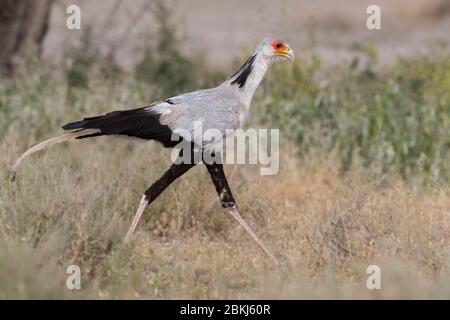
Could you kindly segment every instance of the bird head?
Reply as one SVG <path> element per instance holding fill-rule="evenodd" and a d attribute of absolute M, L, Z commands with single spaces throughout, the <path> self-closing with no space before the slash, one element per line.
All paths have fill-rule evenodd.
<path fill-rule="evenodd" d="M 258 53 L 263 55 L 271 61 L 275 61 L 287 59 L 292 61 L 294 58 L 294 52 L 286 42 L 278 38 L 270 37 L 264 39 L 260 44 L 256 50 Z"/>

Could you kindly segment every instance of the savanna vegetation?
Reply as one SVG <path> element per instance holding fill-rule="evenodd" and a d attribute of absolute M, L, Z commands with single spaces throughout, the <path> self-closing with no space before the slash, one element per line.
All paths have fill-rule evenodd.
<path fill-rule="evenodd" d="M 383 67 L 377 63 L 377 49 L 367 44 L 359 44 L 356 57 L 328 68 L 322 66 L 321 59 L 312 46 L 294 63 L 274 66 L 255 97 L 249 126 L 281 128 L 280 172 L 274 176 L 261 176 L 256 166 L 227 166 L 227 172 L 241 212 L 281 261 L 281 268 L 275 269 L 241 229 L 222 209 L 204 168 L 197 166 L 172 186 L 148 209 L 132 241 L 124 243 L 123 238 L 142 193 L 170 164 L 170 152 L 153 143 L 107 137 L 61 145 L 28 159 L 19 172 L 15 184 L 8 181 L 8 169 L 20 153 L 36 142 L 61 133 L 60 126 L 68 121 L 117 109 L 139 106 L 181 92 L 218 83 L 226 73 L 206 69 L 201 58 L 191 58 L 182 53 L 168 13 L 160 7 L 158 38 L 147 50 L 133 72 L 126 71 L 99 55 L 87 32 L 80 47 L 68 49 L 61 66 L 37 60 L 31 63 L 26 73 L 0 82 L 0 298 L 356 298 L 450 298 L 450 55 L 445 49 L 428 55 L 396 59 Z M 68 290 L 65 286 L 67 265 L 79 265 L 82 271 L 82 290 Z M 382 290 L 368 290 L 366 268 L 374 263 L 382 269 Z"/>

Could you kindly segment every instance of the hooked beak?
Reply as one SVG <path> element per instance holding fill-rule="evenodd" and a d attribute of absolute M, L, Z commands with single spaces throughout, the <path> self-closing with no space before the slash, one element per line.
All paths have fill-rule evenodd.
<path fill-rule="evenodd" d="M 278 49 L 280 50 L 275 51 L 275 55 L 284 57 L 290 60 L 293 60 L 294 58 L 294 54 L 291 48 L 289 47 L 285 47 L 287 48 Z"/>

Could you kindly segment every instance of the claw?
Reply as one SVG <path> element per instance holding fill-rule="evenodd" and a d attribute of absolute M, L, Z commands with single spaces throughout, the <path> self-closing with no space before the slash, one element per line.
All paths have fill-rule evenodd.
<path fill-rule="evenodd" d="M 269 251 L 263 243 L 256 235 L 250 227 L 241 216 L 238 212 L 234 206 L 229 208 L 228 207 L 228 211 L 232 216 L 243 228 L 252 238 L 259 246 L 262 250 L 272 261 L 278 268 L 279 264 L 279 263 L 275 256 Z"/>

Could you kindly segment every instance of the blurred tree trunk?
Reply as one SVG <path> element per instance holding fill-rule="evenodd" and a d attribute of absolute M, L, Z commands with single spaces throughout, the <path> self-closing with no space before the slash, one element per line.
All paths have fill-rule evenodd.
<path fill-rule="evenodd" d="M 48 24 L 53 0 L 0 0 L 0 68 L 5 74 L 10 75 L 24 68 L 24 67 L 31 56 L 40 54 L 43 40 L 48 28 Z"/>

